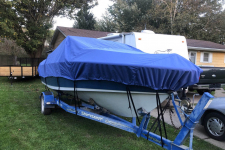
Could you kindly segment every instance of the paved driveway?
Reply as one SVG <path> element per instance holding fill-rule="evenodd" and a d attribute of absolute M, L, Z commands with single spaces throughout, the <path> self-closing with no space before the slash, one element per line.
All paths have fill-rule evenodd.
<path fill-rule="evenodd" d="M 214 140 L 209 137 L 206 133 L 203 126 L 202 126 L 198 124 L 197 124 L 194 131 L 194 135 L 197 137 L 194 137 L 194 139 L 199 138 L 204 140 L 208 142 L 225 150 L 225 142 L 223 141 L 224 142 Z M 214 97 L 225 97 L 225 92 L 222 88 L 221 90 L 216 90 L 215 93 Z M 173 113 L 172 116 L 173 121 L 176 127 L 179 127 L 180 125 L 180 123 L 177 116 L 176 117 L 176 113 Z M 170 111 L 166 110 L 164 117 L 166 123 L 170 124 L 171 125 L 172 125 L 169 114 L 169 112 Z M 154 109 L 151 113 L 151 114 L 153 117 L 157 117 L 157 109 Z M 189 97 L 192 101 L 193 97 L 193 94 L 196 94 L 192 92 L 188 93 L 187 92 L 187 97 Z M 197 103 L 201 97 L 202 96 L 195 96 L 195 103 Z M 184 117 L 181 118 L 184 120 Z"/>

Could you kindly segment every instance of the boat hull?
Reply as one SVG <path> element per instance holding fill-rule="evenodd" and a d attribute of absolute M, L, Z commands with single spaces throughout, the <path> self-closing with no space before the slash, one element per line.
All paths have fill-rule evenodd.
<path fill-rule="evenodd" d="M 110 112 L 115 114 L 118 115 L 126 117 L 134 117 L 136 116 L 133 108 L 131 103 L 130 102 L 131 108 L 130 110 L 129 105 L 126 89 L 126 85 L 125 85 L 118 83 L 106 81 L 76 81 L 75 84 L 77 93 L 79 98 L 84 101 L 88 103 L 90 99 L 93 99 L 96 103 L 98 105 L 106 109 Z M 149 112 L 155 108 L 156 108 L 156 94 L 154 90 L 145 87 L 129 86 L 129 88 L 131 92 L 134 104 L 136 109 L 142 108 L 148 112 Z M 58 90 L 68 94 L 73 95 L 74 93 L 74 81 L 69 80 L 64 78 L 57 78 L 50 77 L 46 78 L 42 78 L 42 83 L 46 85 L 50 88 L 54 90 Z M 165 100 L 168 96 L 167 92 L 165 91 L 159 91 L 159 96 L 161 100 L 161 102 Z"/>

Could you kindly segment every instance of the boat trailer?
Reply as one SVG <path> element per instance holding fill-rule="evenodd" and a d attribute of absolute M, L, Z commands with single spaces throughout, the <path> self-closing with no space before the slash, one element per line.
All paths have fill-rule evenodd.
<path fill-rule="evenodd" d="M 209 106 L 212 100 L 209 100 L 214 97 L 206 91 L 199 101 L 190 115 L 188 115 L 183 112 L 185 116 L 185 121 L 182 121 L 181 117 L 178 110 L 179 106 L 175 104 L 175 99 L 174 93 L 170 93 L 173 105 L 182 127 L 180 131 L 173 142 L 161 136 L 147 130 L 148 124 L 150 120 L 150 113 L 145 113 L 142 111 L 138 114 L 142 113 L 143 118 L 138 126 L 136 123 L 136 117 L 132 117 L 132 122 L 125 120 L 114 115 L 110 114 L 105 111 L 100 111 L 99 106 L 95 105 L 91 105 L 82 102 L 78 107 L 77 105 L 73 106 L 69 105 L 59 98 L 54 97 L 53 93 L 49 91 L 45 91 L 47 92 L 42 92 L 40 97 L 42 106 L 42 113 L 46 115 L 51 113 L 51 109 L 57 105 L 66 111 L 70 113 L 102 123 L 111 126 L 124 130 L 128 132 L 135 133 L 138 137 L 142 137 L 149 141 L 150 141 L 166 149 L 171 150 L 192 150 L 193 135 L 193 131 L 195 126 L 196 125 L 208 106 Z M 182 144 L 188 137 L 190 138 L 189 143 L 189 147 Z"/>

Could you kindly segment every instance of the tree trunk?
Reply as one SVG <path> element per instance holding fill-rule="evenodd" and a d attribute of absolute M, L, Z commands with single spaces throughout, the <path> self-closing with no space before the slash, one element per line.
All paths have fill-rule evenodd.
<path fill-rule="evenodd" d="M 172 4 L 173 4 L 172 0 L 171 1 L 170 15 L 171 27 L 171 35 L 173 35 L 173 16 L 172 18 L 173 14 L 171 13 L 173 13 L 172 9 L 173 11 L 172 6 L 173 8 Z"/>
<path fill-rule="evenodd" d="M 41 58 L 42 52 L 43 51 L 43 47 L 39 47 L 35 53 L 34 58 Z"/>
<path fill-rule="evenodd" d="M 17 65 L 17 56 L 15 55 L 13 55 L 13 65 Z"/>
<path fill-rule="evenodd" d="M 40 48 L 36 48 L 38 49 L 34 52 L 30 54 L 29 54 L 31 58 L 41 58 L 43 49 L 43 46 L 38 47 Z"/>
<path fill-rule="evenodd" d="M 173 24 L 172 13 L 171 14 L 170 18 L 171 20 L 171 35 L 173 35 Z"/>

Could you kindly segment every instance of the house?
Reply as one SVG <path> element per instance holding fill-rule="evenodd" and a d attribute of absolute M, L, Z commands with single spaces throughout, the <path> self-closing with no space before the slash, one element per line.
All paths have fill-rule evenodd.
<path fill-rule="evenodd" d="M 221 67 L 225 67 L 225 45 L 218 44 L 213 42 L 200 40 L 187 39 L 187 43 L 189 55 L 190 60 L 194 63 L 199 66 L 204 66 Z"/>
<path fill-rule="evenodd" d="M 57 26 L 57 27 L 54 33 L 52 40 L 50 44 L 53 50 L 57 48 L 60 43 L 68 36 L 78 36 L 85 37 L 98 38 L 106 36 L 111 32 L 108 32 L 96 31 L 92 30 L 78 29 L 70 27 L 63 27 Z"/>
<path fill-rule="evenodd" d="M 199 66 L 204 66 L 221 67 L 225 67 L 225 45 L 223 45 L 208 41 L 189 39 L 187 39 L 187 43 L 189 55 L 190 60 L 194 63 Z M 53 51 L 67 36 L 71 35 L 72 36 L 78 36 L 87 37 L 98 38 L 107 36 L 110 32 L 106 32 L 90 30 L 78 29 L 70 27 L 59 27 L 59 25 L 56 29 L 51 42 L 50 44 Z"/>

